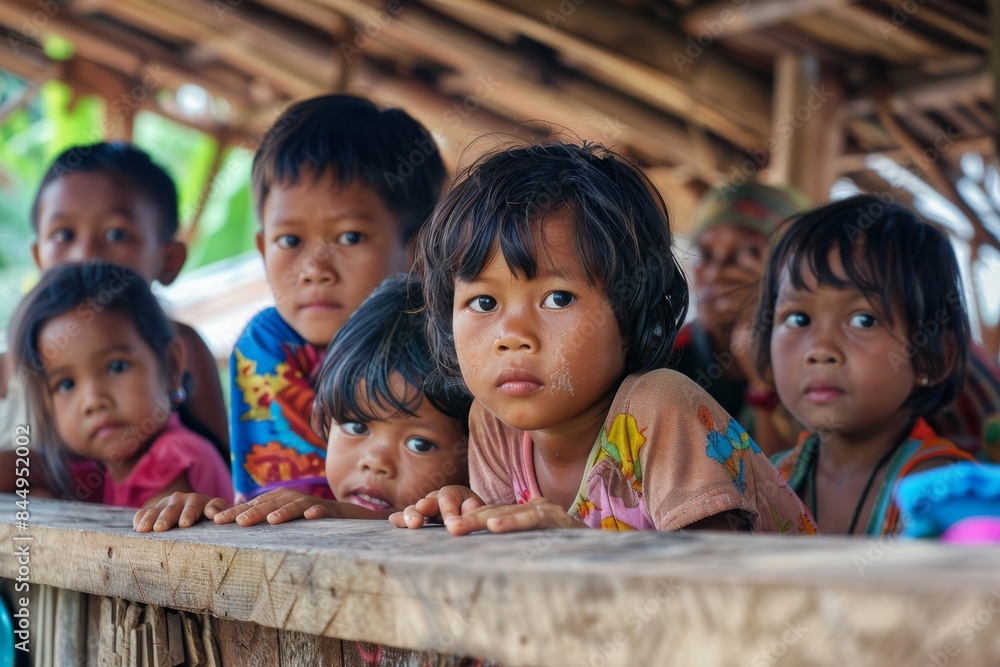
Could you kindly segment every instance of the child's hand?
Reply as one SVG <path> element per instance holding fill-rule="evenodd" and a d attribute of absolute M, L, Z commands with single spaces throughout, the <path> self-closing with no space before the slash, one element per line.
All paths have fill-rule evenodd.
<path fill-rule="evenodd" d="M 154 506 L 141 509 L 135 514 L 133 521 L 134 531 L 142 533 L 153 531 L 158 532 L 166 531 L 175 526 L 182 528 L 188 527 L 198 522 L 203 517 L 210 519 L 229 505 L 223 498 L 212 498 L 206 495 L 192 492 L 187 493 L 177 492 L 162 499 Z"/>
<path fill-rule="evenodd" d="M 463 486 L 452 485 L 430 493 L 425 497 L 402 511 L 393 513 L 389 518 L 391 524 L 400 528 L 422 528 L 429 519 L 439 520 L 448 525 L 448 519 L 459 518 L 464 514 L 487 506 L 471 489 Z"/>
<path fill-rule="evenodd" d="M 328 501 L 288 489 L 276 489 L 216 514 L 214 520 L 218 524 L 235 522 L 239 525 L 245 527 L 259 524 L 265 521 L 272 525 L 303 518 L 309 519 L 336 518 L 342 516 L 338 509 L 339 503 Z"/>
<path fill-rule="evenodd" d="M 542 497 L 538 497 L 520 505 L 488 506 L 444 519 L 445 526 L 452 535 L 463 535 L 482 530 L 487 530 L 494 533 L 503 533 L 532 530 L 562 528 L 589 528 L 585 524 L 571 517 L 564 508 Z"/>

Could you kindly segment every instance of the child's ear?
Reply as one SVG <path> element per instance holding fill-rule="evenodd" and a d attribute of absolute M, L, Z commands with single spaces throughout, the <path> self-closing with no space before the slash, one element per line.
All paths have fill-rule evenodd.
<path fill-rule="evenodd" d="M 183 242 L 176 240 L 172 240 L 165 243 L 163 250 L 163 265 L 160 274 L 157 279 L 160 284 L 166 286 L 172 283 L 176 278 L 186 260 L 187 252 L 186 246 Z"/>
<path fill-rule="evenodd" d="M 929 372 L 924 363 L 920 363 L 917 369 L 916 384 L 920 387 L 936 386 L 945 380 L 953 371 L 957 363 L 958 355 L 957 348 L 954 337 L 951 332 L 947 332 L 944 337 L 943 342 L 944 363 L 941 368 L 940 372 L 936 375 Z M 925 378 L 927 381 L 925 385 L 922 381 Z"/>
<path fill-rule="evenodd" d="M 255 236 L 255 245 L 262 257 L 265 255 L 264 250 L 265 245 L 264 240 L 264 236 L 262 231 L 258 231 Z"/>
<path fill-rule="evenodd" d="M 166 357 L 169 386 L 169 390 L 173 391 L 182 387 L 186 356 L 184 346 L 179 337 L 175 336 L 168 346 Z"/>
<path fill-rule="evenodd" d="M 41 270 L 41 267 L 39 251 L 39 245 L 37 241 L 32 242 L 31 249 L 32 256 L 35 263 L 37 267 Z"/>

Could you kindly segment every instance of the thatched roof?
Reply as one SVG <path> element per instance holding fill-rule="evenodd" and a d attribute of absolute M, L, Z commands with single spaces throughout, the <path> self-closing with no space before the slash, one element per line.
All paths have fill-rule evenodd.
<path fill-rule="evenodd" d="M 218 137 L 221 144 L 255 148 L 261 134 L 290 101 L 333 90 L 363 94 L 385 105 L 403 106 L 433 131 L 451 167 L 488 145 L 475 139 L 487 131 L 543 138 L 557 133 L 614 145 L 645 168 L 664 193 L 681 235 L 694 203 L 707 187 L 753 175 L 798 186 L 818 201 L 826 198 L 835 179 L 847 175 L 863 190 L 910 196 L 871 168 L 870 155 L 880 153 L 915 173 L 959 207 L 972 220 L 972 261 L 982 246 L 1000 247 L 995 211 L 979 216 L 958 192 L 961 155 L 972 150 L 993 159 L 995 122 L 994 81 L 1000 68 L 991 67 L 991 29 L 987 1 L 913 0 L 543 0 L 1 0 L 0 9 L 0 66 L 34 84 L 0 109 L 0 119 L 30 100 L 44 81 L 59 77 L 78 94 L 98 94 L 108 100 L 109 138 L 130 138 L 136 109 L 150 109 Z M 50 45 L 53 33 L 73 42 L 73 56 L 62 60 Z M 193 83 L 211 96 L 208 104 L 185 107 Z M 988 202 L 993 183 L 976 184 Z M 992 327 L 987 338 L 1000 345 L 1000 328 Z M 189 231 L 196 229 L 200 211 L 194 211 Z"/>
<path fill-rule="evenodd" d="M 882 185 L 866 168 L 865 156 L 878 151 L 904 163 L 946 137 L 949 148 L 916 166 L 945 196 L 953 196 L 958 156 L 967 148 L 991 154 L 995 111 L 989 62 L 991 40 L 986 2 L 847 0 L 387 0 L 4 0 L 0 7 L 0 67 L 36 83 L 58 76 L 80 93 L 99 93 L 111 102 L 112 136 L 129 137 L 134 108 L 151 108 L 230 142 L 250 146 L 289 100 L 329 91 L 358 92 L 386 104 L 404 106 L 434 131 L 453 166 L 473 138 L 485 131 L 530 133 L 539 138 L 563 128 L 580 137 L 615 145 L 649 169 L 655 180 L 673 193 L 673 205 L 683 210 L 708 186 L 750 171 L 769 170 L 772 180 L 788 181 L 820 197 L 838 175 L 853 174 L 864 188 Z M 185 116 L 174 93 L 185 83 L 198 84 L 215 98 L 207 113 Z M 67 38 L 75 44 L 75 56 L 66 61 L 52 61 L 41 47 L 49 31 Z"/>

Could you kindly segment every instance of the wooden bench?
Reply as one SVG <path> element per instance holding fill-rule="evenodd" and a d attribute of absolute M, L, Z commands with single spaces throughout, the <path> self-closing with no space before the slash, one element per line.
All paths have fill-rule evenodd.
<path fill-rule="evenodd" d="M 13 593 L 24 560 L 28 560 L 30 647 L 34 664 L 127 665 L 404 665 L 501 663 L 507 665 L 743 665 L 917 666 L 1000 665 L 1000 549 L 843 538 L 559 531 L 452 538 L 439 526 L 419 531 L 400 531 L 380 522 L 326 520 L 247 528 L 206 524 L 160 534 L 138 535 L 131 530 L 132 510 L 32 499 L 26 530 L 14 525 L 15 496 L 0 494 L 9 509 L 0 519 L 0 573 Z"/>

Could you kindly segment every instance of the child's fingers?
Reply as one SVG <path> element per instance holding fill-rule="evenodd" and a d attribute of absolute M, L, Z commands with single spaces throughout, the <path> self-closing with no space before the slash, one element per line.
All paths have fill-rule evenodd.
<path fill-rule="evenodd" d="M 489 514 L 482 514 L 473 513 L 462 515 L 454 515 L 445 520 L 444 524 L 450 534 L 456 536 L 466 535 L 479 530 L 485 530 L 487 521 Z M 493 508 L 489 508 L 488 512 L 493 510 Z"/>
<path fill-rule="evenodd" d="M 299 499 L 283 505 L 267 514 L 266 519 L 268 523 L 273 525 L 296 519 L 302 518 L 306 509 L 310 507 L 312 501 L 307 499 Z"/>
<path fill-rule="evenodd" d="M 303 516 L 308 520 L 327 518 L 335 518 L 333 513 L 325 506 L 320 504 L 315 504 L 304 511 Z"/>
<path fill-rule="evenodd" d="M 525 504 L 495 508 L 495 511 L 481 513 L 479 516 L 485 517 L 485 529 L 495 533 L 503 533 L 530 530 L 558 528 L 581 528 L 586 526 L 574 519 L 561 507 L 543 498 L 537 498 Z"/>
<path fill-rule="evenodd" d="M 438 511 L 441 517 L 442 521 L 447 521 L 449 518 L 461 516 L 463 503 L 467 498 L 459 491 L 447 487 L 439 492 L 436 499 Z M 431 514 L 426 511 L 425 516 Z"/>
<path fill-rule="evenodd" d="M 177 525 L 177 522 L 183 508 L 183 504 L 179 504 L 169 499 L 160 510 L 152 527 L 153 531 L 158 532 L 163 532 Z M 161 506 L 157 504 L 157 509 Z"/>
<path fill-rule="evenodd" d="M 440 502 L 438 497 L 429 496 L 419 500 L 413 505 L 410 506 L 406 509 L 425 517 L 432 517 L 440 515 Z"/>
<path fill-rule="evenodd" d="M 489 517 L 485 522 L 486 529 L 494 533 L 505 533 L 540 529 L 546 526 L 545 517 L 538 511 L 525 509 L 525 510 L 502 515 Z"/>
<path fill-rule="evenodd" d="M 140 509 L 135 515 L 133 519 L 133 527 L 136 532 L 144 533 L 151 531 L 156 517 L 159 513 L 159 509 L 156 507 Z"/>
<path fill-rule="evenodd" d="M 205 517 L 209 519 L 214 519 L 215 516 L 227 510 L 228 508 L 228 504 L 224 498 L 214 498 L 208 502 L 205 507 L 204 512 Z"/>
<path fill-rule="evenodd" d="M 253 507 L 250 503 L 242 503 L 216 513 L 213 519 L 217 524 L 224 523 L 232 523 L 240 515 Z"/>
<path fill-rule="evenodd" d="M 478 509 L 487 505 L 479 497 L 468 497 L 462 502 L 461 509 L 462 514 L 468 513 Z"/>
<path fill-rule="evenodd" d="M 392 525 L 399 528 L 406 528 L 415 529 L 423 527 L 426 522 L 425 516 L 418 510 L 416 506 L 412 505 L 400 512 L 396 512 L 390 515 L 389 520 Z"/>
<path fill-rule="evenodd" d="M 187 499 L 181 511 L 176 525 L 181 528 L 185 528 L 195 524 L 200 520 L 205 506 L 202 501 L 204 497 L 194 496 Z"/>
<path fill-rule="evenodd" d="M 258 505 L 250 508 L 235 517 L 236 523 L 244 527 L 256 525 L 262 522 L 266 521 L 268 515 L 274 510 L 271 503 L 264 505 Z"/>

